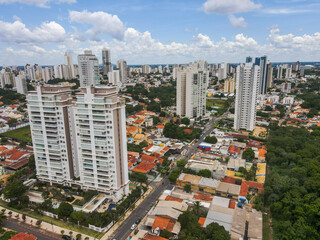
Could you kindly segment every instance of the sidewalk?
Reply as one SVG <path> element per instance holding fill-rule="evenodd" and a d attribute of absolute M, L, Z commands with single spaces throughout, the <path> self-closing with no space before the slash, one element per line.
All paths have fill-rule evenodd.
<path fill-rule="evenodd" d="M 126 219 L 143 201 L 151 192 L 154 189 L 150 186 L 149 186 L 147 191 L 144 194 L 135 204 L 135 208 L 126 212 L 124 216 L 121 217 L 121 220 L 120 220 L 114 224 L 112 228 L 109 229 L 106 233 L 101 239 L 102 240 L 108 240 L 109 238 L 114 232 Z"/>
<path fill-rule="evenodd" d="M 89 236 L 78 232 L 72 231 L 69 229 L 63 228 L 46 222 L 42 221 L 40 227 L 42 229 L 48 231 L 53 232 L 57 234 L 62 235 L 61 231 L 64 231 L 65 236 L 66 235 L 71 235 L 69 234 L 70 230 L 72 233 L 72 237 L 74 237 L 75 238 L 77 234 L 81 234 L 81 239 L 92 240 L 97 239 Z M 14 211 L 1 207 L 0 208 L 0 212 L 2 209 L 6 209 L 5 214 L 7 217 L 10 217 L 9 212 L 12 211 L 11 218 L 17 219 L 17 220 L 33 226 L 37 226 L 36 224 L 38 220 L 37 219 L 26 216 L 25 222 L 24 220 L 23 222 L 22 216 L 23 214 L 18 213 Z"/>

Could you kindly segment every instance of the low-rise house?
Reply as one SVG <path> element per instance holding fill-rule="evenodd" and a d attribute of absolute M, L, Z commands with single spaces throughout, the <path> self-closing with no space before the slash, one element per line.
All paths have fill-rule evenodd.
<path fill-rule="evenodd" d="M 247 162 L 243 159 L 240 159 L 230 158 L 227 165 L 227 169 L 229 170 L 238 172 L 240 167 L 246 168 L 245 167 L 245 163 Z"/>

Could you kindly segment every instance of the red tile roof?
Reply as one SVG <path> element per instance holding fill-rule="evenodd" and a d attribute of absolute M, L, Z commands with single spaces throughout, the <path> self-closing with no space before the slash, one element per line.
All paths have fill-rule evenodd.
<path fill-rule="evenodd" d="M 154 146 L 155 145 L 151 144 L 147 146 L 144 150 L 145 152 L 146 150 L 146 152 Z"/>
<path fill-rule="evenodd" d="M 241 148 L 234 145 L 230 145 L 232 146 L 229 146 L 228 151 L 230 154 L 239 154 L 241 149 L 239 149 Z"/>
<path fill-rule="evenodd" d="M 158 229 L 162 230 L 165 229 L 169 231 L 170 233 L 173 229 L 176 221 L 171 219 L 166 218 L 158 216 L 157 216 L 154 221 L 153 226 L 152 224 L 152 229 L 160 228 Z"/>
<path fill-rule="evenodd" d="M 198 200 L 209 201 L 211 202 L 213 200 L 213 196 L 212 196 L 208 194 L 206 194 L 196 193 L 194 196 L 194 198 Z"/>
<path fill-rule="evenodd" d="M 167 240 L 169 239 L 158 236 L 152 235 L 148 233 L 147 233 L 142 240 Z"/>
<path fill-rule="evenodd" d="M 202 217 L 200 217 L 198 221 L 198 223 L 199 223 L 202 228 L 206 220 L 206 218 Z"/>
<path fill-rule="evenodd" d="M 27 154 L 31 154 L 31 153 L 26 151 L 22 151 L 20 152 L 16 152 L 11 155 L 9 159 L 8 157 L 8 160 L 18 160 L 22 157 Z"/>
<path fill-rule="evenodd" d="M 0 146 L 0 151 L 3 151 L 7 149 L 5 146 Z"/>
<path fill-rule="evenodd" d="M 15 148 L 14 149 L 8 150 L 4 152 L 0 153 L 0 156 L 6 157 L 11 155 L 17 152 L 19 152 L 19 150 Z"/>
<path fill-rule="evenodd" d="M 156 165 L 156 163 L 149 162 L 143 161 L 139 164 L 139 165 L 135 167 L 132 171 L 137 172 L 147 173 L 153 169 Z"/>
<path fill-rule="evenodd" d="M 236 179 L 231 177 L 223 177 L 225 178 L 221 179 L 221 182 L 224 182 L 234 184 L 236 183 Z"/>
<path fill-rule="evenodd" d="M 236 205 L 236 202 L 234 201 L 230 201 L 229 204 L 229 208 L 230 208 L 234 209 Z"/>
<path fill-rule="evenodd" d="M 173 201 L 180 202 L 180 203 L 184 200 L 176 198 L 175 198 L 171 196 L 167 196 L 165 199 L 167 201 Z"/>
<path fill-rule="evenodd" d="M 38 238 L 36 237 L 35 236 L 30 234 L 31 235 L 22 232 L 20 233 L 19 233 L 9 239 L 10 240 L 35 240 Z"/>
<path fill-rule="evenodd" d="M 250 188 L 257 189 L 259 194 L 263 194 L 264 190 L 264 187 L 262 183 L 255 182 L 249 181 L 244 181 L 246 180 L 242 181 L 240 192 L 239 196 L 243 196 L 246 197 L 248 193 L 249 189 Z"/>
<path fill-rule="evenodd" d="M 29 160 L 28 156 L 27 158 L 20 159 L 19 161 L 14 162 L 7 165 L 6 167 L 16 170 L 18 170 L 22 167 L 28 164 Z"/>
<path fill-rule="evenodd" d="M 141 159 L 142 161 L 155 162 L 157 159 L 157 157 L 143 154 L 142 156 L 141 154 Z"/>

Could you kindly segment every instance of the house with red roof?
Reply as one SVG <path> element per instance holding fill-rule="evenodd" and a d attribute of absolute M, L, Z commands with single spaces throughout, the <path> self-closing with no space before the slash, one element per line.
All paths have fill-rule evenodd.
<path fill-rule="evenodd" d="M 20 233 L 19 233 L 10 238 L 9 240 L 37 240 L 38 238 L 31 234 L 27 234 L 22 232 Z"/>

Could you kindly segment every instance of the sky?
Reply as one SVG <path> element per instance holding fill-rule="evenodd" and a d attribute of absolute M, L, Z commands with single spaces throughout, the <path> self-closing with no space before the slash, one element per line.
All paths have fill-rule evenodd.
<path fill-rule="evenodd" d="M 125 59 L 129 65 L 142 64 L 164 64 L 185 63 L 201 59 L 206 60 L 210 63 L 228 62 L 233 63 L 244 62 L 246 56 L 258 56 L 267 55 L 269 60 L 273 62 L 300 61 L 319 61 L 320 53 L 320 0 L 111 0 L 0 0 L 0 65 L 21 65 L 37 63 L 41 65 L 51 65 L 64 63 L 64 55 L 65 51 L 72 51 L 75 62 L 78 55 L 88 48 L 101 59 L 101 48 L 111 48 L 111 62 L 115 64 L 118 59 Z"/>

